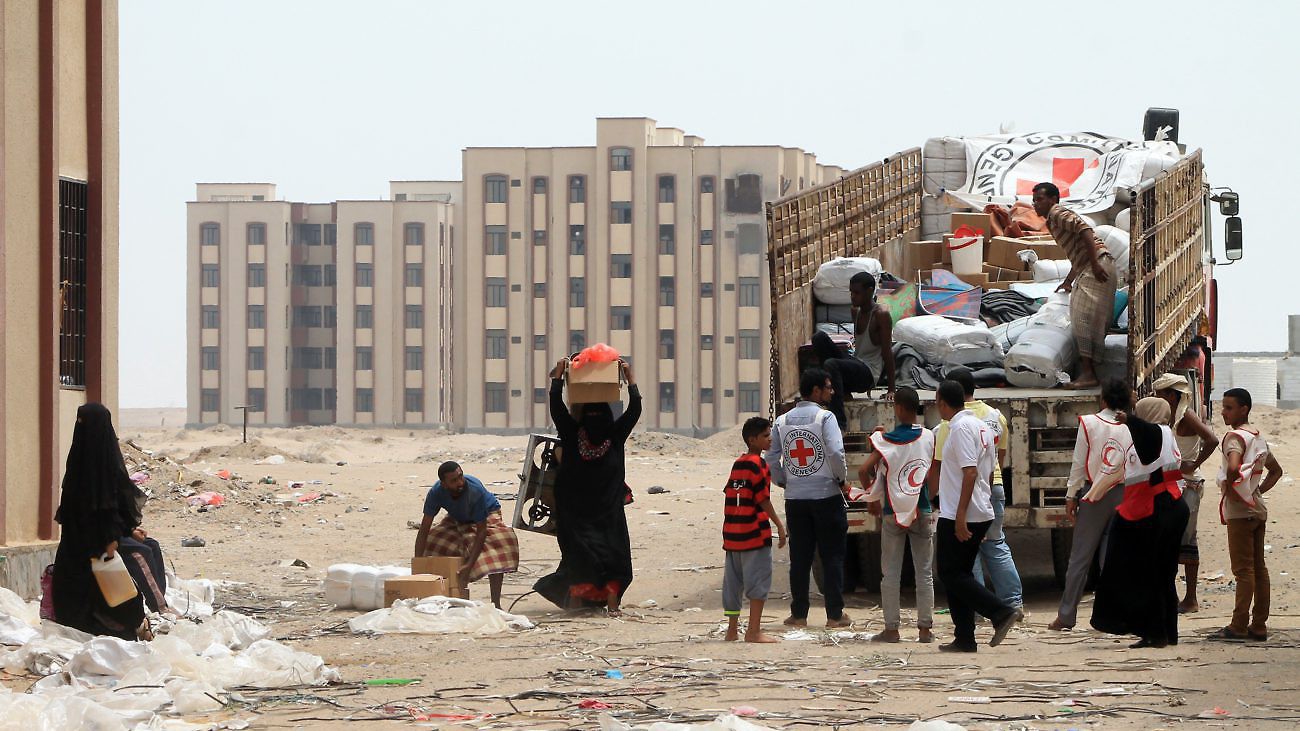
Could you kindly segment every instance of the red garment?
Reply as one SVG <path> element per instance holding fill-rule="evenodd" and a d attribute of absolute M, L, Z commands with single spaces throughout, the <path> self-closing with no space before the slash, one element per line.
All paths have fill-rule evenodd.
<path fill-rule="evenodd" d="M 723 547 L 725 551 L 747 551 L 773 545 L 768 515 L 759 506 L 770 498 L 770 471 L 762 455 L 747 454 L 736 460 L 724 490 L 725 500 L 724 510 Z"/>
<path fill-rule="evenodd" d="M 1154 513 L 1154 498 L 1167 491 L 1175 501 L 1181 497 L 1182 474 L 1180 468 L 1171 470 L 1166 467 L 1164 471 L 1152 473 L 1149 480 L 1125 486 L 1123 500 L 1117 512 L 1128 521 L 1137 521 L 1149 517 Z"/>

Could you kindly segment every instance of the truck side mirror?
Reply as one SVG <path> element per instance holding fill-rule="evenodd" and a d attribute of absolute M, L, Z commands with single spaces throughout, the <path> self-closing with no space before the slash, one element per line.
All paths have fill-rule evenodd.
<path fill-rule="evenodd" d="M 1238 216 L 1231 216 L 1225 220 L 1225 255 L 1228 261 L 1236 261 L 1241 259 L 1243 255 L 1242 219 Z"/>
<path fill-rule="evenodd" d="M 1211 199 L 1219 203 L 1220 213 L 1225 216 L 1237 216 L 1239 213 L 1239 197 L 1237 193 L 1230 191 L 1226 191 Z"/>

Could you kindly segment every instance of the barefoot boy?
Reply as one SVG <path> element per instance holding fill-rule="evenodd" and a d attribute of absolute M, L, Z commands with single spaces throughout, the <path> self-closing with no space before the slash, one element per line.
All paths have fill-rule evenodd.
<path fill-rule="evenodd" d="M 750 599 L 750 617 L 745 637 L 746 642 L 771 643 L 777 641 L 761 631 L 763 605 L 770 589 L 772 570 L 770 520 L 776 524 L 778 535 L 778 548 L 786 545 L 786 528 L 773 508 L 770 498 L 770 473 L 762 454 L 772 445 L 771 422 L 761 417 L 754 417 L 747 420 L 741 430 L 748 451 L 735 462 L 725 489 L 723 546 L 726 553 L 723 586 L 724 612 L 728 620 L 726 640 L 737 641 L 742 598 Z"/>

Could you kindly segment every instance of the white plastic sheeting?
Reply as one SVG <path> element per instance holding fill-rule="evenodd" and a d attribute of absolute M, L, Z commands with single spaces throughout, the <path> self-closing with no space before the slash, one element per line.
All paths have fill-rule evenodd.
<path fill-rule="evenodd" d="M 849 285 L 851 278 L 860 272 L 866 272 L 878 278 L 883 271 L 881 263 L 878 259 L 867 257 L 838 257 L 821 265 L 813 281 L 813 289 L 815 297 L 821 304 L 846 305 L 851 304 Z"/>
<path fill-rule="evenodd" d="M 348 621 L 350 630 L 355 633 L 390 633 L 445 634 L 452 633 L 485 635 L 517 630 L 532 629 L 535 625 L 525 616 L 511 614 L 472 600 L 436 596 L 417 599 L 396 600 L 390 608 L 376 610 Z"/>
<path fill-rule="evenodd" d="M 599 719 L 599 727 L 601 731 L 774 731 L 772 727 L 756 724 L 734 715 L 728 714 L 721 715 L 713 721 L 701 724 L 687 724 L 664 722 L 657 722 L 647 726 L 632 726 L 618 720 L 607 714 L 602 714 Z"/>
<path fill-rule="evenodd" d="M 941 316 L 926 315 L 902 319 L 894 328 L 893 335 L 895 341 L 911 346 L 929 363 L 952 366 L 980 363 L 1003 363 L 1004 353 L 995 336 L 983 322 L 975 324 L 964 324 Z"/>

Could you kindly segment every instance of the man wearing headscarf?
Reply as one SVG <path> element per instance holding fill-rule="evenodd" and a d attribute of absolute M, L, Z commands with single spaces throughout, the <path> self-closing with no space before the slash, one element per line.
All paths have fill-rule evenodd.
<path fill-rule="evenodd" d="M 1178 642 L 1178 601 L 1176 582 L 1179 543 L 1187 523 L 1188 509 L 1182 498 L 1181 456 L 1168 424 L 1172 413 L 1168 403 L 1161 398 L 1149 397 L 1138 401 L 1134 414 L 1120 413 L 1120 421 L 1128 427 L 1132 440 L 1123 474 L 1115 472 L 1095 482 L 1085 499 L 1096 503 L 1123 480 L 1124 495 L 1110 532 L 1107 558 L 1096 591 L 1091 627 L 1099 631 L 1118 635 L 1133 634 L 1140 638 L 1131 648 L 1164 647 Z"/>
<path fill-rule="evenodd" d="M 142 508 L 146 498 L 128 475 L 108 409 L 97 403 L 88 403 L 78 409 L 71 447 L 67 457 L 59 507 L 54 519 L 62 526 L 53 570 L 52 587 L 55 622 L 92 634 L 113 636 L 130 641 L 149 636 L 144 601 L 141 594 L 113 608 L 108 605 L 92 572 L 92 559 L 111 559 L 118 553 L 120 539 L 133 534 L 142 521 Z"/>
<path fill-rule="evenodd" d="M 1196 593 L 1199 559 L 1197 536 L 1197 522 L 1205 481 L 1198 468 L 1213 454 L 1218 445 L 1218 439 L 1211 427 L 1202 420 L 1194 407 L 1196 401 L 1188 379 L 1183 375 L 1168 373 L 1157 379 L 1152 385 L 1156 395 L 1168 402 L 1172 410 L 1172 428 L 1182 459 L 1181 469 L 1184 482 L 1183 496 L 1189 510 L 1189 520 L 1181 542 L 1179 559 L 1185 570 L 1186 593 L 1178 608 L 1180 613 L 1196 612 L 1199 608 Z"/>
<path fill-rule="evenodd" d="M 624 413 L 616 420 L 608 403 L 575 404 L 576 417 L 563 402 L 564 378 L 569 362 L 563 358 L 551 373 L 550 408 L 561 446 L 560 465 L 555 487 L 555 518 L 561 558 L 557 571 L 539 579 L 533 589 L 561 608 L 604 606 L 612 617 L 619 615 L 622 598 L 634 576 L 625 510 L 628 495 L 623 448 L 642 411 L 641 397 L 629 364 L 620 360 L 620 367 L 628 388 L 628 404 Z"/>

